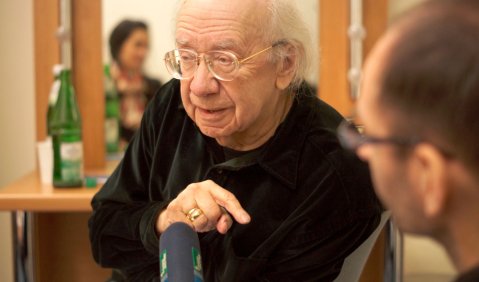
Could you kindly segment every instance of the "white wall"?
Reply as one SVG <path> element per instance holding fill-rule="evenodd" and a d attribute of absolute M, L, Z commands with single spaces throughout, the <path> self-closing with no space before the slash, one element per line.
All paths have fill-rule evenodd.
<path fill-rule="evenodd" d="M 33 0 L 17 0 L 15 1 L 0 1 L 0 56 L 0 128 L 1 132 L 0 145 L 0 187 L 5 185 L 34 169 L 35 163 L 34 150 L 35 126 L 34 120 L 35 116 L 34 107 L 33 20 Z M 0 282 L 13 282 L 12 246 L 10 213 L 0 211 Z"/>
<path fill-rule="evenodd" d="M 177 8 L 178 0 L 159 1 L 155 0 L 138 0 L 133 2 L 130 0 L 102 0 L 103 26 L 102 32 L 103 36 L 103 62 L 109 62 L 110 56 L 108 46 L 108 41 L 109 35 L 118 22 L 126 18 L 146 21 L 149 27 L 151 50 L 145 66 L 145 71 L 149 74 L 165 82 L 171 78 L 166 69 L 163 62 L 163 56 L 168 51 L 175 48 L 173 31 L 174 27 L 173 17 Z M 318 36 L 317 19 L 318 4 L 317 0 L 296 0 L 298 7 L 310 29 L 312 34 L 312 41 L 316 44 Z M 316 81 L 317 67 L 317 59 L 312 59 L 312 69 L 313 69 L 310 80 Z"/>

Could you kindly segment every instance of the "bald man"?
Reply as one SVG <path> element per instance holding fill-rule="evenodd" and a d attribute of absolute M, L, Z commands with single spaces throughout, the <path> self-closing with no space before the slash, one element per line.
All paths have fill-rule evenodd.
<path fill-rule="evenodd" d="M 479 281 L 479 52 L 479 1 L 465 0 L 434 0 L 423 4 L 401 17 L 379 41 L 366 61 L 360 96 L 357 106 L 357 113 L 364 126 L 362 133 L 358 132 L 352 124 L 344 123 L 340 126 L 339 134 L 344 144 L 369 163 L 376 191 L 382 201 L 392 212 L 392 216 L 403 231 L 429 236 L 442 244 L 460 273 L 457 281 Z"/>

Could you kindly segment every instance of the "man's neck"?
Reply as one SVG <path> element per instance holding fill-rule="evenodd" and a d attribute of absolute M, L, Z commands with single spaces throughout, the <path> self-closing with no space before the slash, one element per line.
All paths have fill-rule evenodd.
<path fill-rule="evenodd" d="M 449 228 L 449 234 L 438 239 L 444 246 L 445 248 L 459 272 L 465 272 L 479 265 L 479 213 L 471 214 L 467 218 L 459 219 L 455 219 Z"/>
<path fill-rule="evenodd" d="M 291 108 L 293 104 L 294 96 L 293 94 L 281 94 L 286 96 L 277 105 L 278 110 L 273 112 L 273 116 L 268 120 L 268 124 L 263 124 L 259 125 L 257 130 L 245 132 L 241 132 L 234 135 L 227 139 L 218 138 L 217 141 L 221 146 L 230 148 L 231 149 L 239 151 L 246 151 L 253 150 L 260 147 L 266 143 L 275 133 L 277 129 L 280 125 L 285 119 Z"/>

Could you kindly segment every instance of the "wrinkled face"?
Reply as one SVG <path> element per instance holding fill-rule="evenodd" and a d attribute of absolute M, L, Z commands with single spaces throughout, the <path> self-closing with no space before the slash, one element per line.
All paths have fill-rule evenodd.
<path fill-rule="evenodd" d="M 139 28 L 134 30 L 130 35 L 124 42 L 119 53 L 119 57 L 121 66 L 127 70 L 140 71 L 146 57 L 148 50 L 149 46 L 148 33 L 143 29 Z"/>
<path fill-rule="evenodd" d="M 216 139 L 220 144 L 227 146 L 232 143 L 239 142 L 243 137 L 258 134 L 268 126 L 270 118 L 277 109 L 280 96 L 276 87 L 276 72 L 275 65 L 268 60 L 271 51 L 267 51 L 242 64 L 237 77 L 232 81 L 227 82 L 216 79 L 209 71 L 204 61 L 200 60 L 199 66 L 193 78 L 181 81 L 181 93 L 183 104 L 189 116 L 204 134 Z M 191 0 L 186 3 L 181 10 L 177 20 L 176 43 L 178 48 L 186 48 L 194 50 L 201 56 L 205 52 L 216 50 L 222 50 L 232 52 L 240 60 L 269 46 L 273 42 L 263 42 L 257 24 L 260 11 L 262 5 L 252 0 L 241 1 L 227 0 L 222 1 L 206 0 Z"/>
<path fill-rule="evenodd" d="M 422 212 L 420 196 L 417 192 L 418 172 L 414 168 L 409 157 L 398 157 L 398 146 L 390 143 L 363 144 L 358 150 L 358 155 L 369 164 L 376 193 L 386 207 L 392 211 L 392 215 L 399 227 L 406 231 L 423 233 Z M 361 94 L 357 106 L 358 116 L 364 126 L 365 134 L 380 138 L 398 137 L 389 126 L 395 117 L 393 111 L 379 102 L 381 74 L 383 73 L 384 63 L 387 59 L 391 45 L 394 41 L 394 36 L 387 36 L 380 41 L 366 61 L 361 88 Z"/>

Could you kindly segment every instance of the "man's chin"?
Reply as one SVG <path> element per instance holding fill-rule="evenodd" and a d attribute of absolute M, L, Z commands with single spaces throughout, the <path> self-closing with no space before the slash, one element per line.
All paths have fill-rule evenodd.
<path fill-rule="evenodd" d="M 212 138 L 216 139 L 224 137 L 225 133 L 224 135 L 225 131 L 224 128 L 220 128 L 216 127 L 206 126 L 198 125 L 199 128 L 202 133 L 207 136 Z"/>

